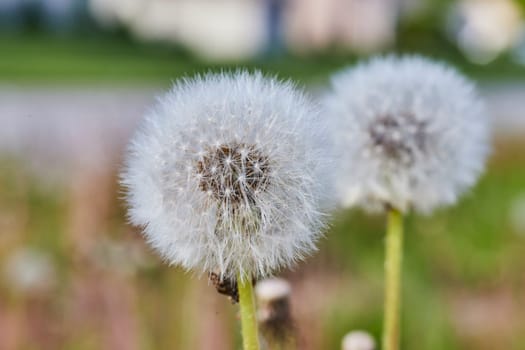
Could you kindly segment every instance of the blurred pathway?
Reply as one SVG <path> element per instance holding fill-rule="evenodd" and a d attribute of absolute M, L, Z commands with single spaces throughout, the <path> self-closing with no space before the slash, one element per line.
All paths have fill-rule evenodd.
<path fill-rule="evenodd" d="M 74 168 L 88 168 L 92 171 L 107 169 L 108 165 L 114 169 L 121 161 L 122 152 L 129 137 L 140 117 L 152 103 L 157 92 L 152 89 L 94 88 L 77 87 L 71 88 L 19 88 L 0 86 L 0 157 L 7 155 L 22 159 L 24 163 L 41 175 L 60 179 Z"/>
<path fill-rule="evenodd" d="M 70 166 L 106 167 L 110 161 L 118 165 L 127 139 L 136 125 L 139 118 L 148 108 L 160 92 L 153 89 L 130 88 L 92 87 L 51 88 L 43 87 L 20 88 L 0 85 L 0 156 L 7 154 L 14 154 L 32 167 L 36 167 L 40 174 L 62 172 Z M 482 89 L 492 115 L 496 132 L 500 134 L 525 137 L 525 84 L 501 84 L 488 86 Z"/>
<path fill-rule="evenodd" d="M 500 84 L 483 87 L 482 92 L 487 102 L 491 115 L 494 119 L 494 124 L 495 132 L 505 135 L 511 135 L 525 138 L 525 83 Z"/>

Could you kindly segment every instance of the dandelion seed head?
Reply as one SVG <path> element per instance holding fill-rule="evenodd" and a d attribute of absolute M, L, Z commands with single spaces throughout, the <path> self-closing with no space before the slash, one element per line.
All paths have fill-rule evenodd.
<path fill-rule="evenodd" d="M 375 342 L 373 338 L 368 332 L 362 331 L 356 330 L 358 331 L 352 331 L 345 335 L 342 341 L 342 350 L 375 350 L 376 346 Z"/>
<path fill-rule="evenodd" d="M 20 292 L 28 293 L 37 292 L 48 292 L 55 286 L 57 279 L 56 267 L 51 257 L 46 252 L 32 248 L 24 247 L 13 251 L 8 257 L 4 269 L 4 276 L 7 283 L 14 289 Z"/>
<path fill-rule="evenodd" d="M 168 262 L 202 273 L 217 272 L 221 278 L 235 279 L 237 274 L 258 278 L 266 276 L 279 269 L 287 267 L 312 252 L 324 226 L 330 185 L 329 133 L 316 108 L 303 94 L 288 83 L 265 77 L 258 73 L 239 72 L 232 74 L 213 74 L 181 81 L 167 94 L 159 99 L 157 105 L 148 114 L 131 143 L 121 183 L 126 187 L 130 220 L 135 224 L 143 227 L 146 239 Z"/>
<path fill-rule="evenodd" d="M 279 278 L 270 278 L 258 282 L 255 288 L 255 292 L 258 299 L 264 301 L 274 301 L 290 297 L 291 291 L 291 286 L 289 282 L 283 279 Z"/>
<path fill-rule="evenodd" d="M 400 57 L 389 56 L 373 59 L 356 67 L 345 70 L 334 76 L 332 83 L 332 91 L 324 97 L 325 112 L 334 117 L 336 142 L 342 156 L 337 177 L 337 187 L 341 203 L 346 206 L 360 206 L 371 211 L 378 211 L 389 205 L 403 211 L 413 209 L 426 214 L 438 207 L 455 203 L 458 197 L 475 183 L 481 172 L 488 152 L 489 126 L 485 108 L 472 84 L 451 68 L 424 58 L 412 56 Z"/>

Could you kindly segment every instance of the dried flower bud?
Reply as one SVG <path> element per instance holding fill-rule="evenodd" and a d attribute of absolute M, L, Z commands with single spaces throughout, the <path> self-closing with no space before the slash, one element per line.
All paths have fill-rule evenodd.
<path fill-rule="evenodd" d="M 290 300 L 291 286 L 286 280 L 277 278 L 263 280 L 258 282 L 255 291 L 258 303 L 258 319 L 261 331 L 266 340 L 271 344 L 284 345 L 294 342 L 294 329 L 290 306 Z"/>

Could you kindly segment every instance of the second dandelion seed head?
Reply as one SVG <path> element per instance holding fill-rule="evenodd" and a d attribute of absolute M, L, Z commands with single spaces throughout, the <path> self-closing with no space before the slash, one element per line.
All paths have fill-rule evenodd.
<path fill-rule="evenodd" d="M 437 207 L 454 203 L 460 194 L 474 184 L 483 168 L 488 149 L 488 121 L 484 106 L 479 98 L 473 85 L 451 68 L 424 58 L 412 56 L 400 57 L 388 56 L 374 59 L 336 74 L 332 81 L 332 90 L 324 99 L 325 111 L 334 118 L 336 124 L 335 133 L 341 156 L 337 185 L 342 203 L 348 206 L 356 205 L 375 212 L 387 206 L 403 211 L 413 209 L 419 212 L 428 213 Z"/>

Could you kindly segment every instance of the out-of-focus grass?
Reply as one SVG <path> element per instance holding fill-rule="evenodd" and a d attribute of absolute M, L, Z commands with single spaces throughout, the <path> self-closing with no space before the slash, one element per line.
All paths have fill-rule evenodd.
<path fill-rule="evenodd" d="M 157 84 L 167 85 L 174 79 L 183 75 L 191 75 L 205 71 L 215 71 L 241 68 L 256 69 L 306 83 L 316 83 L 327 79 L 328 74 L 358 60 L 357 56 L 336 50 L 327 53 L 311 54 L 300 56 L 289 54 L 274 56 L 263 56 L 256 60 L 215 64 L 199 60 L 183 49 L 161 44 L 144 44 L 112 35 L 51 37 L 42 34 L 22 35 L 15 36 L 3 34 L 0 38 L 0 83 L 36 83 L 53 84 L 74 83 L 139 84 Z M 505 56 L 488 65 L 478 66 L 469 64 L 441 33 L 411 31 L 407 34 L 401 33 L 400 38 L 390 52 L 405 53 L 420 53 L 452 63 L 468 75 L 481 79 L 525 79 L 525 68 L 515 63 Z"/>
<path fill-rule="evenodd" d="M 104 215 L 103 224 L 91 232 L 95 245 L 108 239 L 138 246 L 146 258 L 147 264 L 128 264 L 132 272 L 123 274 L 118 260 L 101 265 L 99 255 L 89 250 L 81 260 L 70 226 L 72 207 L 79 204 L 71 200 L 68 186 L 44 187 L 17 162 L 3 160 L 0 173 L 1 242 L 0 265 L 4 267 L 11 252 L 22 246 L 37 247 L 53 256 L 58 272 L 57 285 L 51 295 L 37 297 L 40 308 L 33 309 L 35 295 L 18 295 L 14 305 L 8 300 L 14 289 L 5 279 L 0 280 L 0 296 L 4 310 L 15 312 L 21 303 L 28 305 L 26 312 L 30 319 L 34 313 L 43 313 L 47 322 L 39 327 L 55 329 L 47 339 L 34 330 L 28 331 L 20 348 L 30 348 L 40 344 L 41 349 L 99 349 L 112 335 L 104 335 L 108 326 L 133 320 L 136 324 L 122 329 L 142 349 L 188 349 L 196 347 L 202 337 L 197 332 L 208 329 L 204 325 L 207 318 L 224 327 L 223 341 L 239 343 L 233 308 L 203 280 L 197 280 L 177 269 L 164 266 L 157 257 L 149 253 L 142 239 L 126 226 L 116 192 L 111 197 L 112 204 Z M 513 201 L 525 192 L 525 156 L 523 143 L 501 143 L 496 146 L 488 171 L 477 186 L 461 200 L 457 207 L 441 210 L 428 218 L 412 215 L 406 219 L 406 252 L 404 262 L 404 286 L 403 349 L 447 350 L 472 349 L 525 350 L 525 316 L 522 312 L 524 301 L 525 236 L 517 234 L 508 219 Z M 358 328 L 370 331 L 379 339 L 381 329 L 383 258 L 383 218 L 368 216 L 358 211 L 340 211 L 336 216 L 331 230 L 321 243 L 320 252 L 296 270 L 284 274 L 292 280 L 300 298 L 304 280 L 310 280 L 314 286 L 307 299 L 297 299 L 296 310 L 301 315 L 313 305 L 321 305 L 311 316 L 318 328 L 301 330 L 305 341 L 317 333 L 317 347 L 304 347 L 311 349 L 338 349 L 341 338 L 347 331 Z M 91 302 L 91 308 L 78 310 L 78 304 Z M 80 282 L 82 292 L 94 290 L 84 295 L 77 290 Z"/>
<path fill-rule="evenodd" d="M 287 78 L 293 78 L 310 82 L 326 78 L 328 72 L 353 60 L 353 58 L 322 55 L 303 58 L 289 56 L 279 57 L 266 57 L 250 62 L 235 62 L 220 64 L 209 63 L 198 59 L 181 49 L 159 44 L 142 44 L 113 37 L 60 38 L 36 35 L 32 36 L 5 36 L 0 36 L 0 46 L 2 50 L 0 57 L 0 82 L 31 83 L 45 83 L 49 84 L 66 83 L 104 83 L 115 84 L 130 83 L 139 84 L 150 83 L 167 85 L 173 79 L 183 75 L 192 75 L 206 71 L 216 71 L 232 69 L 258 69 Z"/>

